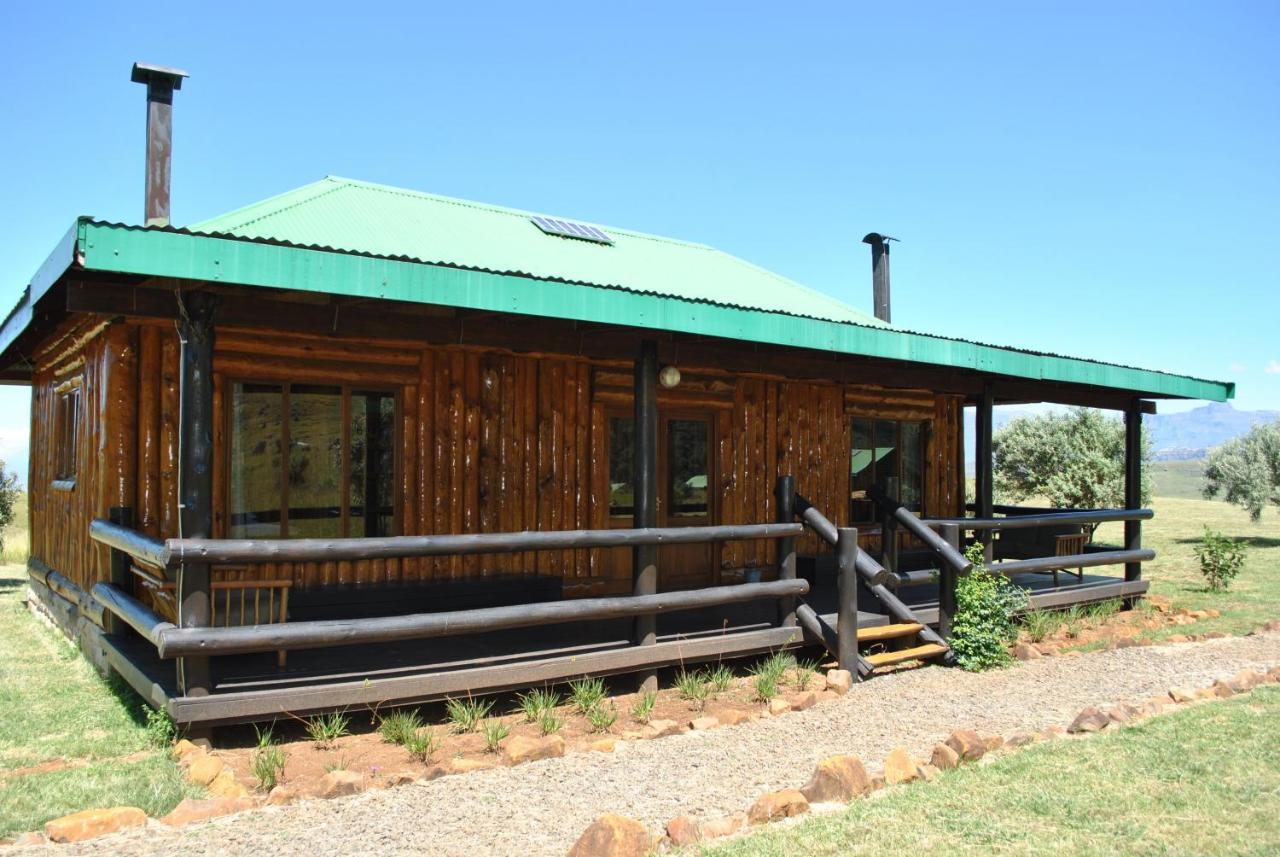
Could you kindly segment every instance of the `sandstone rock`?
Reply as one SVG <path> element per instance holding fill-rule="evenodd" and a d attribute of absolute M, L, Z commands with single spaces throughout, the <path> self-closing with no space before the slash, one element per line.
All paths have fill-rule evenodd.
<path fill-rule="evenodd" d="M 48 844 L 48 840 L 43 833 L 31 831 L 18 835 L 10 844 L 16 847 L 28 847 L 44 845 Z"/>
<path fill-rule="evenodd" d="M 256 802 L 246 797 L 215 797 L 204 799 L 185 798 L 169 813 L 159 820 L 165 824 L 174 827 L 184 826 L 191 823 L 241 812 L 253 808 Z"/>
<path fill-rule="evenodd" d="M 1133 637 L 1122 637 L 1115 640 L 1113 647 L 1117 649 L 1122 649 L 1136 647 L 1143 645 L 1140 641 Z"/>
<path fill-rule="evenodd" d="M 1067 733 L 1076 734 L 1102 731 L 1111 722 L 1106 715 L 1096 707 L 1090 706 L 1082 709 L 1067 729 Z"/>
<path fill-rule="evenodd" d="M 1227 634 L 1222 631 L 1212 631 L 1203 635 L 1204 639 L 1209 640 L 1226 638 Z"/>
<path fill-rule="evenodd" d="M 517 735 L 509 738 L 501 751 L 506 764 L 513 765 L 563 756 L 565 751 L 565 740 L 559 735 L 532 737 Z"/>
<path fill-rule="evenodd" d="M 644 731 L 645 737 L 650 738 L 659 738 L 677 734 L 683 731 L 681 724 L 672 720 L 657 719 L 650 721 Z"/>
<path fill-rule="evenodd" d="M 653 848 L 653 838 L 643 824 L 633 819 L 613 814 L 604 814 L 588 826 L 568 852 L 568 857 L 645 857 Z"/>
<path fill-rule="evenodd" d="M 385 778 L 385 782 L 388 787 L 396 787 L 410 784 L 417 780 L 417 776 L 413 773 L 406 771 L 401 771 L 388 774 Z"/>
<path fill-rule="evenodd" d="M 1048 740 L 1062 736 L 1066 731 L 1064 727 L 1057 725 L 1054 725 L 1047 727 L 1038 734 L 1043 740 Z"/>
<path fill-rule="evenodd" d="M 1169 643 L 1185 643 L 1190 642 L 1190 638 L 1186 635 L 1179 634 L 1177 635 L 1172 635 L 1164 639 Z"/>
<path fill-rule="evenodd" d="M 197 785 L 207 786 L 215 780 L 224 770 L 224 763 L 215 756 L 203 754 L 193 757 L 187 770 L 187 779 Z"/>
<path fill-rule="evenodd" d="M 1134 706 L 1127 703 L 1122 703 L 1109 708 L 1104 712 L 1109 719 L 1114 723 L 1123 725 L 1132 722 L 1141 716 L 1140 710 Z"/>
<path fill-rule="evenodd" d="M 745 814 L 737 814 L 703 822 L 700 827 L 700 832 L 703 840 L 728 836 L 741 830 L 747 824 L 747 818 Z"/>
<path fill-rule="evenodd" d="M 873 792 L 881 790 L 886 787 L 886 781 L 883 774 L 874 774 L 870 780 L 870 791 Z"/>
<path fill-rule="evenodd" d="M 1280 682 L 1280 666 L 1277 666 L 1270 669 L 1267 674 L 1270 680 L 1274 682 Z"/>
<path fill-rule="evenodd" d="M 895 785 L 900 783 L 909 782 L 918 778 L 918 764 L 904 747 L 897 747 L 886 757 L 884 765 L 884 777 L 887 785 Z"/>
<path fill-rule="evenodd" d="M 452 772 L 449 765 L 446 763 L 432 765 L 425 771 L 422 777 L 423 781 L 429 781 L 440 778 L 449 774 Z"/>
<path fill-rule="evenodd" d="M 946 744 L 937 744 L 933 749 L 931 757 L 931 764 L 936 768 L 940 770 L 947 770 L 955 768 L 960 763 L 961 758 L 955 749 Z"/>
<path fill-rule="evenodd" d="M 1221 612 L 1217 609 L 1211 608 L 1205 611 L 1209 618 L 1218 618 L 1221 616 Z"/>
<path fill-rule="evenodd" d="M 1042 643 L 1036 645 L 1037 650 L 1042 656 L 1049 657 L 1055 656 L 1059 653 L 1057 647 L 1048 643 Z"/>
<path fill-rule="evenodd" d="M 791 706 L 793 710 L 800 711 L 806 710 L 816 705 L 818 701 L 818 695 L 811 691 L 794 695 L 790 699 Z"/>
<path fill-rule="evenodd" d="M 1216 690 L 1210 687 L 1211 688 L 1202 688 L 1194 690 L 1194 698 L 1197 700 L 1205 700 L 1214 699 L 1218 697 Z"/>
<path fill-rule="evenodd" d="M 829 689 L 823 689 L 816 692 L 816 698 L 819 703 L 838 699 L 840 695 L 834 691 Z"/>
<path fill-rule="evenodd" d="M 614 752 L 617 747 L 617 739 L 611 737 L 597 740 L 589 744 L 586 749 L 591 752 Z"/>
<path fill-rule="evenodd" d="M 1006 745 L 1011 748 L 1020 748 L 1034 743 L 1038 740 L 1038 736 L 1034 733 L 1023 731 L 1019 731 L 1010 736 L 1006 741 Z"/>
<path fill-rule="evenodd" d="M 176 742 L 171 750 L 171 757 L 181 765 L 187 765 L 195 758 L 207 754 L 204 748 L 184 738 Z"/>
<path fill-rule="evenodd" d="M 1043 656 L 1039 649 L 1033 644 L 1024 642 L 1020 642 L 1013 646 L 1013 656 L 1019 660 L 1025 661 L 1038 659 Z"/>
<path fill-rule="evenodd" d="M 1249 691 L 1261 684 L 1265 677 L 1264 675 L 1247 669 L 1242 670 L 1225 680 L 1227 684 L 1234 692 L 1241 693 Z"/>
<path fill-rule="evenodd" d="M 760 824 L 782 818 L 791 817 L 808 812 L 809 804 L 803 793 L 795 789 L 786 789 L 764 795 L 753 804 L 748 812 L 748 819 L 751 824 Z"/>
<path fill-rule="evenodd" d="M 839 755 L 830 757 L 819 762 L 807 784 L 800 790 L 809 803 L 822 803 L 845 802 L 867 793 L 870 789 L 870 779 L 864 765 L 857 757 L 849 755 Z"/>
<path fill-rule="evenodd" d="M 1078 650 L 1071 650 L 1073 651 L 1062 652 L 1061 655 L 1063 657 L 1072 658 L 1076 658 L 1083 657 L 1084 653 Z"/>
<path fill-rule="evenodd" d="M 146 816 L 142 809 L 134 807 L 115 807 L 102 809 L 89 809 L 49 821 L 45 825 L 44 831 L 49 840 L 59 843 L 67 843 L 78 842 L 122 830 L 142 826 L 146 823 Z"/>
<path fill-rule="evenodd" d="M 1210 689 L 1215 697 L 1223 698 L 1227 698 L 1235 695 L 1235 690 L 1225 680 L 1219 679 L 1214 681 Z"/>
<path fill-rule="evenodd" d="M 299 794 L 295 788 L 283 785 L 278 785 L 272 789 L 268 794 L 265 803 L 272 806 L 279 806 L 291 804 L 299 798 Z"/>
<path fill-rule="evenodd" d="M 982 739 L 987 752 L 991 752 L 999 749 L 1004 746 L 1005 741 L 1003 737 L 998 735 L 992 735 Z"/>
<path fill-rule="evenodd" d="M 249 789 L 237 781 L 229 769 L 224 769 L 207 787 L 210 794 L 217 797 L 237 798 L 250 797 Z"/>
<path fill-rule="evenodd" d="M 501 762 L 495 755 L 488 755 L 482 758 L 471 758 L 465 757 L 452 759 L 447 764 L 447 773 L 460 774 L 483 770 L 487 770 L 497 767 Z"/>
<path fill-rule="evenodd" d="M 1166 695 L 1153 697 L 1145 700 L 1140 707 L 1146 717 L 1161 713 L 1172 704 L 1172 700 Z"/>
<path fill-rule="evenodd" d="M 837 669 L 827 670 L 826 677 L 826 685 L 827 689 L 841 695 L 845 694 L 852 688 L 853 680 L 851 673 L 847 670 Z"/>
<path fill-rule="evenodd" d="M 682 815 L 670 820 L 666 827 L 666 835 L 673 845 L 680 847 L 692 845 L 700 841 L 702 837 L 701 826 L 697 820 L 687 815 Z"/>
<path fill-rule="evenodd" d="M 334 798 L 358 793 L 364 789 L 363 777 L 359 773 L 349 770 L 336 770 L 326 773 L 320 782 L 317 793 L 320 798 Z"/>
<path fill-rule="evenodd" d="M 690 721 L 689 725 L 692 730 L 701 731 L 715 728 L 719 726 L 720 722 L 716 716 L 705 715 L 697 718 Z"/>
<path fill-rule="evenodd" d="M 1182 687 L 1175 687 L 1168 690 L 1168 695 L 1171 700 L 1176 703 L 1186 703 L 1196 700 L 1196 690 L 1192 688 Z"/>
<path fill-rule="evenodd" d="M 917 772 L 919 777 L 927 781 L 931 781 L 939 775 L 940 771 L 937 767 L 931 764 L 925 763 L 918 765 Z"/>
<path fill-rule="evenodd" d="M 1210 614 L 1205 610 L 1191 610 L 1186 614 L 1191 618 L 1197 620 L 1208 618 Z"/>
<path fill-rule="evenodd" d="M 1271 619 L 1263 627 L 1266 632 L 1280 632 L 1280 619 Z"/>
<path fill-rule="evenodd" d="M 944 743 L 952 749 L 965 761 L 975 761 L 983 756 L 986 751 L 985 741 L 974 730 L 955 730 Z"/>
<path fill-rule="evenodd" d="M 725 725 L 737 725 L 750 720 L 752 716 L 748 713 L 738 709 L 727 709 L 718 713 L 717 716 L 721 723 Z"/>
<path fill-rule="evenodd" d="M 768 704 L 768 711 L 770 715 L 778 716 L 791 710 L 792 706 L 790 702 L 782 697 L 777 697 L 770 700 Z"/>

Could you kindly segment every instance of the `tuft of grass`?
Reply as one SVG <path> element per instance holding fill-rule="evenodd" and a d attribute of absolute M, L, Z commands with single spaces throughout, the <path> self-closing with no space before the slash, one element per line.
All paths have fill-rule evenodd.
<path fill-rule="evenodd" d="M 1033 609 L 1024 614 L 1022 619 L 1027 637 L 1033 642 L 1042 642 L 1053 635 L 1064 625 L 1065 619 L 1061 611 L 1041 609 Z"/>
<path fill-rule="evenodd" d="M 349 769 L 349 764 L 345 757 L 339 757 L 339 758 L 324 765 L 323 768 L 327 774 L 337 771 L 345 771 Z"/>
<path fill-rule="evenodd" d="M 793 669 L 793 686 L 798 691 L 803 691 L 807 689 L 811 681 L 816 674 L 819 666 L 817 661 L 809 660 L 804 661 L 798 661 Z"/>
<path fill-rule="evenodd" d="M 270 726 L 264 730 L 256 728 L 257 744 L 251 758 L 251 771 L 261 791 L 267 792 L 276 786 L 283 777 L 287 759 L 285 751 L 275 742 L 273 730 Z"/>
<path fill-rule="evenodd" d="M 306 720 L 306 731 L 309 739 L 321 748 L 329 748 L 339 739 L 349 734 L 349 717 L 342 711 L 336 711 L 326 714 L 314 716 Z"/>
<path fill-rule="evenodd" d="M 148 744 L 154 748 L 159 749 L 166 749 L 176 740 L 178 733 L 177 725 L 167 712 L 147 706 L 145 729 Z"/>
<path fill-rule="evenodd" d="M 561 729 L 564 724 L 563 718 L 556 715 L 553 710 L 546 710 L 539 716 L 538 723 L 541 734 L 545 736 L 553 734 Z"/>
<path fill-rule="evenodd" d="M 379 724 L 379 732 L 384 742 L 403 746 L 423 725 L 419 712 L 413 709 L 403 709 L 391 713 L 382 718 Z"/>
<path fill-rule="evenodd" d="M 469 699 L 448 699 L 446 705 L 448 718 L 455 732 L 462 733 L 468 733 L 474 731 L 481 720 L 487 717 L 492 707 L 492 700 L 479 700 Z"/>
<path fill-rule="evenodd" d="M 760 672 L 755 675 L 752 681 L 753 694 L 756 700 L 765 703 L 777 696 L 779 691 L 778 685 L 779 679 L 773 672 Z"/>
<path fill-rule="evenodd" d="M 728 667 L 723 664 L 719 664 L 713 669 L 709 669 L 706 675 L 706 679 L 713 692 L 718 693 L 722 693 L 728 690 L 732 684 L 734 677 L 733 671 Z"/>
<path fill-rule="evenodd" d="M 484 722 L 482 726 L 482 733 L 485 741 L 486 751 L 496 753 L 502 740 L 509 736 L 510 728 L 499 719 L 491 719 Z"/>
<path fill-rule="evenodd" d="M 570 690 L 569 700 L 575 710 L 580 714 L 586 715 L 600 704 L 605 697 L 606 693 L 603 680 L 598 678 L 582 678 L 569 683 Z"/>
<path fill-rule="evenodd" d="M 1085 606 L 1085 614 L 1089 622 L 1096 624 L 1103 624 L 1123 609 L 1123 601 L 1118 598 L 1112 598 Z"/>
<path fill-rule="evenodd" d="M 440 746 L 440 740 L 432 728 L 425 727 L 416 731 L 406 739 L 403 745 L 408 752 L 418 761 L 424 763 L 428 762 Z"/>
<path fill-rule="evenodd" d="M 618 713 L 616 707 L 612 703 L 607 707 L 603 705 L 598 705 L 587 712 L 585 715 L 594 732 L 604 733 L 609 731 L 618 719 Z"/>
<path fill-rule="evenodd" d="M 523 715 L 525 722 L 530 723 L 538 722 L 541 717 L 545 712 L 554 710 L 560 703 L 560 698 L 557 692 L 545 688 L 533 690 L 519 696 L 519 709 Z"/>
<path fill-rule="evenodd" d="M 704 707 L 711 689 L 699 671 L 690 672 L 682 669 L 676 677 L 675 686 L 681 698 L 691 703 L 691 707 L 695 710 L 700 710 Z"/>
<path fill-rule="evenodd" d="M 792 655 L 782 652 L 777 652 L 756 664 L 751 673 L 753 694 L 756 700 L 762 702 L 767 702 L 777 696 L 781 685 L 788 671 L 794 667 L 796 663 Z"/>
<path fill-rule="evenodd" d="M 649 723 L 657 700 L 657 694 L 651 691 L 643 693 L 639 699 L 633 704 L 631 711 L 631 715 L 636 722 L 643 724 Z"/>

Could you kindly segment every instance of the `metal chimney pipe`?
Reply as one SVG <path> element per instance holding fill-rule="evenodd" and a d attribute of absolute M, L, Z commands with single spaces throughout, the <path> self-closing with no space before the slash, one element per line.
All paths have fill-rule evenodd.
<path fill-rule="evenodd" d="M 862 238 L 863 243 L 871 245 L 872 251 L 873 293 L 874 316 L 886 323 L 891 323 L 891 308 L 889 242 L 897 239 L 872 232 Z"/>
<path fill-rule="evenodd" d="M 131 79 L 134 83 L 144 83 L 147 87 L 147 137 L 145 179 L 145 226 L 167 226 L 170 222 L 170 186 L 172 143 L 172 108 L 173 92 L 181 88 L 182 80 L 189 76 L 185 71 L 138 62 L 133 65 Z"/>

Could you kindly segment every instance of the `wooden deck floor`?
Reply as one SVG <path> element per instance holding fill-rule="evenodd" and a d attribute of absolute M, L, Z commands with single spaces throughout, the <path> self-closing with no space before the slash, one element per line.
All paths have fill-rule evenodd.
<path fill-rule="evenodd" d="M 391 701 L 398 703 L 425 702 L 463 694 L 497 692 L 564 680 L 583 674 L 609 675 L 633 671 L 655 656 L 668 666 L 751 656 L 767 651 L 811 645 L 796 628 L 776 628 L 776 603 L 760 602 L 659 616 L 659 644 L 642 651 L 629 644 L 630 620 L 578 623 L 465 636 L 290 652 L 286 668 L 278 669 L 274 653 L 217 658 L 213 694 L 199 697 L 178 696 L 173 662 L 160 662 L 153 648 L 135 636 L 120 634 L 102 638 L 111 664 L 155 704 L 166 705 L 178 723 L 215 725 Z M 1065 575 L 1056 589 L 1049 575 L 1022 575 L 1014 581 L 1031 590 L 1033 606 L 1060 606 L 1145 592 L 1147 583 L 1088 574 L 1082 584 Z M 934 584 L 900 589 L 898 596 L 918 610 L 925 622 L 937 622 L 937 592 Z M 805 600 L 834 626 L 836 602 L 833 583 L 820 574 Z M 889 623 L 886 615 L 863 611 L 859 624 L 867 628 Z M 864 593 L 859 606 L 874 606 Z"/>

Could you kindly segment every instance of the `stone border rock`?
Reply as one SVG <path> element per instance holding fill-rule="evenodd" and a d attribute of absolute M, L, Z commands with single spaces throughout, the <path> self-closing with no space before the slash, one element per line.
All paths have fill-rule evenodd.
<path fill-rule="evenodd" d="M 861 760 L 853 756 L 833 756 L 819 762 L 808 783 L 798 789 L 785 789 L 759 796 L 745 813 L 701 821 L 687 814 L 671 819 L 662 834 L 655 835 L 636 820 L 606 814 L 589 826 L 572 848 L 568 856 L 644 857 L 656 850 L 688 846 L 742 833 L 750 827 L 794 818 L 809 813 L 813 805 L 840 805 L 890 786 L 934 778 L 941 771 L 976 762 L 997 751 L 1010 752 L 1030 745 L 1062 737 L 1079 738 L 1117 726 L 1126 726 L 1174 707 L 1246 693 L 1265 683 L 1280 683 L 1280 665 L 1263 672 L 1247 670 L 1215 680 L 1209 688 L 1172 688 L 1167 694 L 1138 703 L 1120 702 L 1106 708 L 1084 707 L 1067 727 L 1051 726 L 1037 733 L 1017 733 L 1006 738 L 996 735 L 984 736 L 972 730 L 956 730 L 934 747 L 929 763 L 914 759 L 905 747 L 894 748 L 885 759 L 881 774 L 869 775 Z"/>

